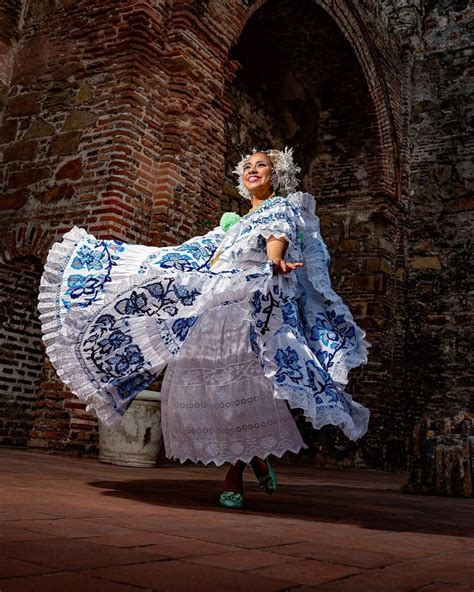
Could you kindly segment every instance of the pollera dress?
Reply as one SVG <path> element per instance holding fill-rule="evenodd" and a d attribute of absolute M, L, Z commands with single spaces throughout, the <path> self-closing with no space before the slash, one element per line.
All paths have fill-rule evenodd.
<path fill-rule="evenodd" d="M 316 430 L 327 424 L 338 425 L 349 438 L 357 440 L 368 430 L 369 410 L 352 399 L 345 389 L 350 369 L 367 362 L 368 346 L 364 331 L 356 324 L 346 304 L 332 288 L 329 273 L 329 255 L 320 231 L 313 195 L 296 191 L 286 197 L 276 196 L 265 201 L 257 210 L 239 219 L 227 232 L 219 227 L 174 247 L 149 247 L 99 239 L 75 227 L 49 253 L 40 285 L 39 306 L 44 340 L 48 356 L 63 381 L 74 394 L 87 403 L 87 408 L 109 426 L 117 425 L 136 395 L 153 383 L 166 366 L 162 389 L 163 433 L 167 457 L 220 464 L 298 450 L 305 446 L 288 407 L 300 409 Z M 289 242 L 285 260 L 303 262 L 305 266 L 285 275 L 275 274 L 265 248 L 268 236 L 283 237 Z"/>

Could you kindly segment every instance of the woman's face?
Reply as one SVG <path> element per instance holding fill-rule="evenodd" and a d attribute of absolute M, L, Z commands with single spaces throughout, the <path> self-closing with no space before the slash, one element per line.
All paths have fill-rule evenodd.
<path fill-rule="evenodd" d="M 272 181 L 271 183 L 272 166 L 270 158 L 264 152 L 256 152 L 248 159 L 244 166 L 244 186 L 254 195 L 261 198 L 264 198 L 270 195 L 272 191 Z"/>

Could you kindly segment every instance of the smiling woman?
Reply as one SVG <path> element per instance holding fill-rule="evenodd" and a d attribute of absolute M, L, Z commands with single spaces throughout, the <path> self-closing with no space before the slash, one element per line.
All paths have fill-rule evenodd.
<path fill-rule="evenodd" d="M 219 501 L 225 507 L 243 507 L 243 471 L 250 462 L 262 489 L 271 494 L 277 489 L 276 477 L 266 458 L 271 454 L 279 457 L 288 451 L 297 452 L 305 445 L 288 408 L 300 408 L 315 429 L 327 424 L 338 425 L 349 438 L 358 439 L 367 431 L 369 412 L 345 391 L 350 369 L 367 361 L 367 341 L 340 297 L 333 291 L 328 271 L 329 256 L 320 232 L 313 196 L 296 191 L 298 167 L 293 163 L 291 150 L 268 150 L 246 155 L 236 168 L 239 192 L 253 203 L 248 215 L 227 217 L 227 223 L 175 247 L 156 248 L 99 240 L 81 229 L 74 228 L 50 252 L 40 287 L 40 308 L 47 353 L 63 381 L 107 425 L 117 425 L 135 396 L 153 382 L 167 364 L 162 390 L 163 433 L 167 457 L 218 464 L 231 463 Z"/>

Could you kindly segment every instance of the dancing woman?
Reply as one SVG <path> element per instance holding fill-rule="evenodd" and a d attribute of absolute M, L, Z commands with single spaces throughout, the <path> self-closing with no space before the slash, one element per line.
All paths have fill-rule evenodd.
<path fill-rule="evenodd" d="M 341 298 L 333 291 L 328 271 L 329 257 L 315 213 L 314 197 L 296 190 L 298 168 L 293 162 L 291 150 L 256 151 L 244 157 L 236 168 L 239 192 L 253 203 L 247 215 L 225 213 L 218 228 L 177 246 L 158 248 L 97 239 L 82 229 L 74 228 L 50 250 L 40 288 L 39 307 L 47 352 L 61 379 L 107 425 L 117 425 L 136 394 L 151 385 L 166 365 L 162 388 L 163 435 L 167 457 L 216 464 L 231 463 L 219 501 L 222 506 L 240 508 L 244 504 L 243 471 L 250 462 L 262 488 L 269 494 L 276 490 L 276 478 L 267 458 L 270 454 L 280 457 L 287 451 L 297 452 L 305 446 L 289 408 L 299 408 L 315 429 L 328 424 L 338 425 L 351 440 L 359 439 L 367 430 L 369 410 L 354 401 L 345 390 L 350 369 L 367 362 L 368 342 Z"/>

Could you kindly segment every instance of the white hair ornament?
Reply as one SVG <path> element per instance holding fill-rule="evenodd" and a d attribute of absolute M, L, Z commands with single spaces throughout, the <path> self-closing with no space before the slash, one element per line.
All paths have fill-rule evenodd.
<path fill-rule="evenodd" d="M 250 157 L 257 152 L 261 152 L 267 155 L 271 161 L 273 170 L 271 179 L 274 190 L 285 196 L 297 190 L 299 182 L 297 175 L 302 169 L 293 162 L 293 149 L 286 146 L 284 150 L 278 150 L 274 149 L 268 150 L 260 150 L 253 148 L 252 153 L 244 156 L 235 168 L 233 172 L 237 175 L 239 180 L 237 186 L 239 194 L 250 202 L 253 196 L 245 186 L 244 181 L 244 167 Z"/>

